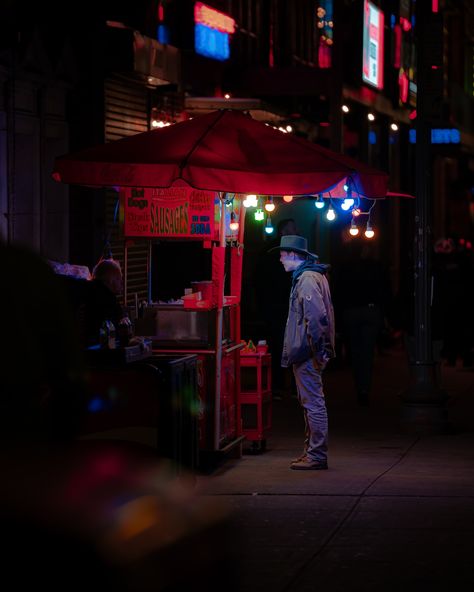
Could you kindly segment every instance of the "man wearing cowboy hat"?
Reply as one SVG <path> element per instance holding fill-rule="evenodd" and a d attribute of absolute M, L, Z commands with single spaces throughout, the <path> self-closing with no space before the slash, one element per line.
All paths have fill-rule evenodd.
<path fill-rule="evenodd" d="M 295 235 L 281 236 L 280 245 L 271 250 L 280 250 L 280 260 L 285 270 L 292 273 L 292 286 L 290 295 L 288 316 L 285 331 L 281 366 L 286 367 L 292 366 L 298 391 L 298 399 L 304 411 L 305 423 L 305 438 L 303 454 L 291 463 L 290 468 L 294 470 L 327 470 L 328 429 L 327 414 L 322 382 L 322 372 L 328 362 L 334 355 L 334 315 L 329 286 L 326 276 L 328 266 L 317 263 L 318 256 L 308 251 L 306 238 Z"/>

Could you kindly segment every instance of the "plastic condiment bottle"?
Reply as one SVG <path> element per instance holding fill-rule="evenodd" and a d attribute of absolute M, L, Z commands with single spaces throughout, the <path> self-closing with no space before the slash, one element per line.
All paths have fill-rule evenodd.
<path fill-rule="evenodd" d="M 108 348 L 111 349 L 116 349 L 116 331 L 114 323 L 111 321 L 107 321 L 108 324 L 109 322 L 108 343 Z"/>
<path fill-rule="evenodd" d="M 248 342 L 247 348 L 249 352 L 256 352 L 256 348 L 252 340 L 250 339 Z"/>

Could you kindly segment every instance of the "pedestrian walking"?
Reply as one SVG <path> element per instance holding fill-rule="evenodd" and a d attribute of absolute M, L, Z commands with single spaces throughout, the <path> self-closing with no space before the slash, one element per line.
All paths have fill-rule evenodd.
<path fill-rule="evenodd" d="M 284 334 L 284 339 L 281 363 L 282 367 L 292 367 L 297 388 L 298 399 L 304 411 L 305 427 L 305 436 L 303 454 L 289 464 L 292 470 L 322 470 L 328 468 L 327 458 L 328 448 L 328 424 L 326 404 L 323 390 L 322 373 L 328 362 L 335 355 L 334 340 L 334 316 L 329 285 L 326 277 L 327 265 L 317 263 L 318 256 L 307 251 L 307 242 L 304 237 L 296 235 L 283 235 L 279 246 L 273 248 L 280 250 L 280 260 L 286 272 L 292 272 L 292 285 L 290 294 L 288 316 Z"/>

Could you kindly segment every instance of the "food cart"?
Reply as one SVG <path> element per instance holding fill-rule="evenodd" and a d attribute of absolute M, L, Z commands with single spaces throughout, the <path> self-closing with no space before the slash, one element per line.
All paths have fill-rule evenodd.
<path fill-rule="evenodd" d="M 284 194 L 299 196 L 319 194 L 331 188 L 332 197 L 345 197 L 334 190 L 346 179 L 350 179 L 352 193 L 372 200 L 386 197 L 388 175 L 341 154 L 336 153 L 291 134 L 284 134 L 238 111 L 223 109 L 164 128 L 150 131 L 59 157 L 55 160 L 54 179 L 61 182 L 101 187 L 121 187 L 125 236 L 132 240 L 149 241 L 148 267 L 150 276 L 148 301 L 142 312 L 142 334 L 151 336 L 156 354 L 166 355 L 197 354 L 200 361 L 200 445 L 203 452 L 218 453 L 240 450 L 242 440 L 238 400 L 240 349 L 240 297 L 243 248 L 244 216 L 239 210 L 239 195 L 247 193 L 271 196 Z M 211 270 L 208 277 L 198 277 L 194 279 L 210 283 L 210 293 L 203 298 L 204 285 L 192 295 L 192 287 L 183 285 L 183 297 L 171 302 L 152 302 L 152 273 L 155 266 L 153 260 L 153 241 L 169 242 L 184 240 L 211 251 Z M 239 230 L 230 232 L 230 221 L 238 222 Z M 183 263 L 177 257 L 176 270 Z M 153 329 L 146 328 L 147 318 Z"/>
<path fill-rule="evenodd" d="M 135 333 L 151 340 L 154 355 L 182 356 L 191 354 L 197 356 L 198 406 L 192 411 L 197 415 L 199 459 L 202 465 L 210 457 L 226 453 L 240 455 L 243 439 L 239 403 L 240 381 L 240 304 L 243 251 L 244 212 L 239 195 L 193 189 L 183 182 L 170 188 L 123 188 L 121 192 L 124 236 L 127 240 L 148 241 L 148 301 L 141 304 L 136 312 Z M 192 261 L 181 261 L 178 246 L 184 241 L 189 242 L 194 250 L 206 249 L 210 254 L 208 267 L 193 268 Z M 163 242 L 167 244 L 166 257 L 172 260 L 173 274 L 161 275 L 158 253 Z M 161 299 L 155 285 L 165 284 L 175 282 L 175 291 L 172 298 Z M 186 265 L 188 286 L 180 284 L 179 268 Z"/>

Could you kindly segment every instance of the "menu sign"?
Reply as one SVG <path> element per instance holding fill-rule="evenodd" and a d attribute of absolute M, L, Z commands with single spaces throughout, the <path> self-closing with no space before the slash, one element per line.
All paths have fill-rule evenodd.
<path fill-rule="evenodd" d="M 363 70 L 362 77 L 363 81 L 379 89 L 383 89 L 383 71 L 384 65 L 383 61 L 384 53 L 384 12 L 367 0 L 365 0 L 364 5 L 363 38 Z"/>
<path fill-rule="evenodd" d="M 123 188 L 124 216 L 124 236 L 129 237 L 151 237 L 172 238 L 176 237 L 203 238 L 214 239 L 214 204 L 215 196 L 214 192 L 199 190 L 183 186 L 167 188 Z"/>

